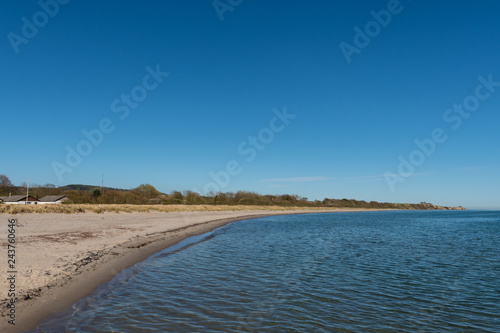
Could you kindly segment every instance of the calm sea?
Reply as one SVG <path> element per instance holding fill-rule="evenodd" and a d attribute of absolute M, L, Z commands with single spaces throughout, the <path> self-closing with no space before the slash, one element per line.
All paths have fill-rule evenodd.
<path fill-rule="evenodd" d="M 404 211 L 398 212 L 336 213 L 268 217 L 236 222 L 201 237 L 189 240 L 172 249 L 168 249 L 121 273 L 111 282 L 100 287 L 92 296 L 77 303 L 72 308 L 40 326 L 39 332 L 334 332 L 500 332 L 500 212 L 460 211 Z"/>

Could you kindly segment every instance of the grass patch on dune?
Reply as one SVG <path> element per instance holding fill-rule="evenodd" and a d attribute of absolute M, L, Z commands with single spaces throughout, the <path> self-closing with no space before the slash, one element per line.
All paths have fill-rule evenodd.
<path fill-rule="evenodd" d="M 117 204 L 73 204 L 51 205 L 12 205 L 2 204 L 0 207 L 0 213 L 5 214 L 38 213 L 57 213 L 66 214 L 89 213 L 102 213 L 106 212 L 123 213 L 141 212 L 145 213 L 156 212 L 184 212 L 207 211 L 232 211 L 255 210 L 271 210 L 275 211 L 298 210 L 337 210 L 338 208 L 310 207 L 267 206 L 249 205 L 139 205 Z"/>

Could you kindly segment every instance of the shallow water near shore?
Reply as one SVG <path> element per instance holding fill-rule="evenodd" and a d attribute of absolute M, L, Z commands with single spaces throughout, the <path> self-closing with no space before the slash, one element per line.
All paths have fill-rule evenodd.
<path fill-rule="evenodd" d="M 460 211 L 395 211 L 391 212 L 368 212 L 274 216 L 236 222 L 208 234 L 186 240 L 175 247 L 167 249 L 122 272 L 112 281 L 103 285 L 92 295 L 76 303 L 74 307 L 42 323 L 36 332 L 263 332 L 498 332 L 500 319 L 500 212 Z"/>

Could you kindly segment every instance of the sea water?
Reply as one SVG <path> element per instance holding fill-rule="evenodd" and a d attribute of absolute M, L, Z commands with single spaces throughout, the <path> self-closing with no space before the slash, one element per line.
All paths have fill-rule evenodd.
<path fill-rule="evenodd" d="M 500 332 L 500 212 L 476 211 L 390 211 L 274 216 L 236 222 L 203 236 L 186 241 L 176 247 L 165 250 L 121 273 L 112 281 L 103 285 L 92 295 L 78 302 L 70 309 L 40 324 L 38 332 L 367 332 Z"/>

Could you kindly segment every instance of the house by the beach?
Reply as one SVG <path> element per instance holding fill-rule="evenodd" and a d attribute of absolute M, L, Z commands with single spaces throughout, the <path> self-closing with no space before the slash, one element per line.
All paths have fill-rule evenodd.
<path fill-rule="evenodd" d="M 15 195 L 11 196 L 1 196 L 0 199 L 4 204 L 38 204 L 39 200 L 32 196 L 20 195 Z"/>
<path fill-rule="evenodd" d="M 63 202 L 67 202 L 71 200 L 66 196 L 62 195 L 48 195 L 50 196 L 45 196 L 40 199 L 40 204 L 62 204 Z"/>

